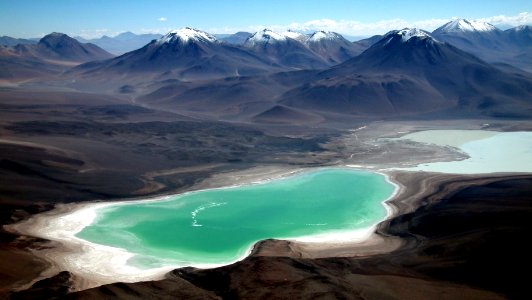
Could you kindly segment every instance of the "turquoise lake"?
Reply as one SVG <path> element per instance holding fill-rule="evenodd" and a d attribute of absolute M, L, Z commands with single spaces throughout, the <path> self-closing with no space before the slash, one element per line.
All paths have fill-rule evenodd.
<path fill-rule="evenodd" d="M 286 239 L 321 234 L 345 232 L 371 227 L 386 217 L 387 212 L 382 203 L 394 193 L 396 187 L 385 179 L 384 175 L 372 172 L 344 169 L 323 169 L 263 183 L 227 188 L 205 190 L 176 195 L 164 200 L 125 203 L 99 208 L 96 220 L 75 236 L 94 243 L 121 248 L 136 255 L 127 264 L 140 268 L 154 268 L 169 264 L 182 265 L 220 264 L 232 262 L 244 256 L 253 244 L 258 241 L 270 238 Z"/>

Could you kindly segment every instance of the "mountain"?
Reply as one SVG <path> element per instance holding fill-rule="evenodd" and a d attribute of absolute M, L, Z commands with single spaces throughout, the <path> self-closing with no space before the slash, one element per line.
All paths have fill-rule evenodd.
<path fill-rule="evenodd" d="M 522 47 L 526 49 L 532 47 L 532 26 L 527 25 L 520 26 L 505 30 L 503 33 L 507 42 L 514 45 L 518 47 Z"/>
<path fill-rule="evenodd" d="M 305 39 L 304 42 L 310 49 L 332 64 L 337 64 L 345 61 L 361 53 L 368 48 L 363 45 L 350 42 L 338 33 L 326 31 L 316 31 Z"/>
<path fill-rule="evenodd" d="M 271 31 L 267 28 L 252 35 L 244 42 L 243 46 L 253 50 L 260 55 L 266 56 L 281 65 L 287 66 L 300 69 L 318 69 L 338 64 L 363 52 L 368 46 L 361 44 L 350 42 L 338 33 L 326 31 L 317 31 L 311 34 L 305 34 L 290 30 L 280 33 Z"/>
<path fill-rule="evenodd" d="M 452 115 L 484 115 L 510 117 L 532 116 L 532 77 L 521 74 L 505 72 L 449 44 L 436 40 L 427 32 L 416 29 L 404 29 L 386 34 L 382 39 L 360 55 L 328 70 L 319 73 L 311 80 L 302 85 L 287 92 L 281 97 L 279 103 L 285 106 L 308 110 L 350 114 L 362 116 L 390 116 L 434 113 Z"/>
<path fill-rule="evenodd" d="M 142 34 L 138 35 L 131 32 L 124 32 L 114 37 L 104 36 L 100 38 L 87 40 L 80 37 L 76 37 L 77 40 L 81 42 L 89 42 L 96 45 L 109 52 L 116 55 L 120 55 L 140 48 L 152 41 L 152 40 L 160 38 L 163 35 L 157 34 Z"/>
<path fill-rule="evenodd" d="M 235 45 L 242 45 L 252 34 L 253 33 L 245 32 L 237 32 L 237 33 L 227 36 L 220 38 L 220 41 Z"/>
<path fill-rule="evenodd" d="M 153 39 L 155 39 L 161 37 L 161 35 L 159 34 L 146 34 L 138 35 L 131 32 L 124 32 L 115 36 L 114 39 L 118 40 L 123 41 L 131 40 L 137 38 L 141 36 L 147 36 Z"/>
<path fill-rule="evenodd" d="M 344 118 L 375 118 L 420 115 L 435 117 L 474 117 L 483 116 L 512 117 L 532 117 L 532 75 L 509 68 L 505 71 L 449 44 L 435 39 L 427 32 L 416 29 L 404 29 L 389 32 L 360 55 L 325 70 L 311 70 L 286 72 L 256 76 L 236 77 L 200 82 L 172 82 L 160 85 L 136 100 L 165 109 L 181 111 L 226 120 L 237 120 L 247 122 L 296 124 L 319 122 L 324 119 L 337 120 Z M 266 42 L 274 44 L 293 38 L 273 34 Z"/>
<path fill-rule="evenodd" d="M 501 57 L 503 54 L 506 58 L 506 62 L 512 65 L 519 67 L 525 71 L 532 72 L 532 26 L 528 25 L 524 25 L 513 28 L 506 30 L 503 32 L 505 40 L 511 49 L 505 53 L 501 53 Z"/>
<path fill-rule="evenodd" d="M 9 46 L 11 47 L 20 44 L 35 44 L 38 42 L 33 40 L 27 39 L 15 38 L 7 36 L 1 36 L 0 39 L 0 46 Z"/>
<path fill-rule="evenodd" d="M 8 47 L 0 46 L 0 78 L 17 81 L 43 76 L 54 75 L 58 74 L 70 67 L 84 62 L 109 58 L 113 55 L 92 44 L 83 44 L 72 38 L 60 33 L 53 33 L 44 37 L 36 44 L 18 44 L 13 47 Z"/>
<path fill-rule="evenodd" d="M 244 76 L 262 73 L 282 69 L 246 50 L 229 44 L 219 42 L 214 36 L 199 30 L 187 27 L 182 29 L 172 31 L 157 40 L 152 41 L 140 49 L 132 51 L 115 58 L 100 62 L 90 63 L 75 68 L 72 73 L 77 73 L 81 75 L 98 78 L 102 76 L 109 77 L 117 74 L 125 78 L 142 80 L 146 82 L 156 78 L 160 80 L 168 78 L 189 80 L 194 79 L 208 79 L 232 76 Z"/>
<path fill-rule="evenodd" d="M 526 26 L 522 28 L 524 34 L 519 34 L 519 30 L 511 30 L 503 31 L 488 23 L 461 19 L 457 19 L 443 25 L 431 34 L 439 40 L 449 43 L 467 52 L 471 53 L 488 62 L 505 63 L 527 70 L 532 70 L 532 55 L 528 54 L 530 49 L 525 49 L 527 43 L 531 43 L 530 35 L 526 34 Z M 517 35 L 523 40 L 516 42 Z"/>
<path fill-rule="evenodd" d="M 456 33 L 474 33 L 476 34 L 482 32 L 495 32 L 500 31 L 496 27 L 488 23 L 479 21 L 472 21 L 464 19 L 456 19 L 449 22 L 436 29 L 433 33 L 435 35 L 441 34 Z"/>
<path fill-rule="evenodd" d="M 78 63 L 106 59 L 114 56 L 113 55 L 93 44 L 88 43 L 86 44 L 81 43 L 65 34 L 59 33 L 52 33 L 40 39 L 38 43 L 34 45 L 24 45 L 20 44 L 14 47 L 14 51 L 18 54 L 22 56 L 35 58 L 45 60 L 60 61 Z"/>
<path fill-rule="evenodd" d="M 433 31 L 432 35 L 439 40 L 447 42 L 461 49 L 474 54 L 481 49 L 504 50 L 505 48 L 502 31 L 488 23 L 477 21 L 471 21 L 464 19 L 456 19 L 445 24 Z"/>
<path fill-rule="evenodd" d="M 307 47 L 303 42 L 307 38 L 303 34 L 291 31 L 280 33 L 275 32 L 268 29 L 264 29 L 255 33 L 244 42 L 243 47 L 249 49 L 258 55 L 269 59 L 279 65 L 289 67 L 295 69 L 316 69 L 325 68 L 332 65 L 319 55 Z"/>
<path fill-rule="evenodd" d="M 324 72 L 328 75 L 343 75 L 348 74 L 356 66 L 359 71 L 380 73 L 384 72 L 391 73 L 403 73 L 401 74 L 416 72 L 421 68 L 432 68 L 434 65 L 451 63 L 453 60 L 458 58 L 479 61 L 476 57 L 459 50 L 434 38 L 426 31 L 414 28 L 412 29 L 406 28 L 401 30 L 395 30 L 388 33 L 359 56 L 354 58 L 343 64 L 332 68 L 330 71 Z"/>

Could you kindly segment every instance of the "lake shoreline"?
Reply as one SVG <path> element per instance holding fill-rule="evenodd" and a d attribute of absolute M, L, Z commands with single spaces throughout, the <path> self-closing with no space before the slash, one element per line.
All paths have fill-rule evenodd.
<path fill-rule="evenodd" d="M 175 265 L 139 271 L 135 268 L 127 266 L 126 261 L 135 255 L 122 249 L 96 244 L 79 238 L 75 236 L 81 230 L 92 223 L 97 216 L 96 210 L 105 207 L 133 203 L 163 201 L 171 196 L 160 196 L 155 198 L 105 202 L 98 202 L 63 204 L 58 205 L 52 210 L 33 216 L 27 220 L 5 227 L 10 231 L 18 234 L 38 237 L 52 241 L 54 247 L 44 250 L 36 251 L 35 254 L 50 263 L 51 267 L 33 281 L 18 288 L 23 290 L 40 279 L 49 277 L 60 271 L 66 270 L 73 274 L 79 280 L 75 280 L 72 289 L 76 291 L 116 282 L 135 282 L 149 280 L 162 280 L 169 271 L 181 267 Z M 239 179 L 237 184 L 230 179 L 231 185 L 207 189 L 226 189 L 246 185 L 259 184 L 292 176 L 303 173 L 326 169 L 362 170 L 382 175 L 386 181 L 394 186 L 394 192 L 386 199 L 380 202 L 386 210 L 386 216 L 376 224 L 359 230 L 347 230 L 339 235 L 324 235 L 309 242 L 309 237 L 293 238 L 286 239 L 302 248 L 311 249 L 334 249 L 346 247 L 355 247 L 359 245 L 381 245 L 380 237 L 375 235 L 378 224 L 399 212 L 388 204 L 400 193 L 403 187 L 396 184 L 388 174 L 374 170 L 367 170 L 342 166 L 287 170 L 282 168 L 274 172 L 269 171 L 269 178 L 259 174 L 249 174 L 246 181 Z M 234 261 L 221 264 L 196 264 L 194 268 L 214 268 L 235 263 L 249 257 L 262 241 L 258 241 L 249 246 L 245 254 Z M 113 267 L 120 266 L 121 274 L 112 272 L 107 261 L 113 261 Z M 80 262 L 85 262 L 85 266 L 94 269 L 90 272 L 83 271 L 84 267 Z M 181 194 L 195 193 L 206 189 L 195 189 Z"/>
<path fill-rule="evenodd" d="M 250 255 L 246 259 L 251 257 L 262 256 L 308 258 L 312 259 L 334 257 L 366 257 L 378 254 L 389 254 L 397 250 L 410 248 L 415 246 L 412 239 L 399 235 L 395 232 L 390 232 L 389 222 L 393 217 L 403 215 L 414 211 L 430 196 L 435 193 L 442 193 L 439 189 L 447 183 L 454 182 L 456 178 L 460 178 L 464 182 L 455 184 L 444 192 L 450 193 L 468 184 L 481 184 L 496 179 L 524 175 L 520 173 L 481 174 L 473 175 L 441 174 L 422 172 L 414 172 L 394 171 L 388 170 L 380 173 L 387 173 L 390 180 L 399 186 L 399 190 L 393 199 L 387 201 L 385 207 L 391 211 L 390 215 L 384 220 L 377 224 L 375 228 L 365 240 L 354 243 L 303 243 L 292 240 L 267 240 L 256 243 L 250 251 Z M 220 188 L 226 185 L 230 186 L 262 182 L 265 176 L 271 180 L 303 172 L 309 169 L 300 168 L 265 167 L 267 168 L 255 168 L 233 173 L 215 174 L 210 178 L 193 186 L 193 190 L 212 188 Z M 71 291 L 81 290 L 102 284 L 75 275 Z M 50 277 L 65 269 L 54 264 L 32 282 L 18 288 L 22 289 L 41 279 Z M 50 249 L 33 251 L 39 258 L 43 252 L 79 250 L 83 248 L 73 249 L 64 249 L 64 245 L 56 242 L 49 242 Z M 100 202 L 65 205 L 57 205 L 58 209 L 78 206 L 104 204 Z M 366 170 L 373 172 L 379 172 L 379 168 L 371 167 Z M 353 164 L 346 164 L 326 167 L 348 167 Z M 157 274 L 156 279 L 167 278 L 165 274 Z M 5 226 L 9 229 L 16 231 L 12 226 Z M 364 169 L 363 166 L 355 166 L 360 169 Z M 45 261 L 51 261 L 45 257 Z M 52 212 L 57 212 L 55 208 Z"/>

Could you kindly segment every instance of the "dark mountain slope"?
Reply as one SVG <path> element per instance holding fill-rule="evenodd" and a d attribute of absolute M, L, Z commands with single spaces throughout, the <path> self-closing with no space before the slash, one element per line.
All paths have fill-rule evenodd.
<path fill-rule="evenodd" d="M 53 33 L 44 37 L 35 45 L 18 45 L 13 48 L 21 56 L 36 58 L 46 60 L 65 61 L 76 62 L 78 63 L 111 58 L 113 55 L 93 44 L 83 44 L 72 38 L 62 33 Z"/>
<path fill-rule="evenodd" d="M 522 26 L 504 31 L 504 32 L 488 23 L 473 21 L 462 19 L 457 19 L 446 24 L 435 30 L 432 34 L 435 38 L 441 41 L 446 42 L 460 49 L 473 54 L 488 62 L 506 63 L 521 68 L 525 70 L 532 71 L 532 54 L 528 54 L 532 52 L 532 39 L 529 26 Z"/>
<path fill-rule="evenodd" d="M 351 114 L 385 116 L 419 114 L 444 111 L 454 115 L 458 114 L 471 115 L 483 114 L 497 116 L 515 117 L 532 115 L 532 78 L 521 74 L 504 72 L 467 53 L 448 44 L 437 41 L 426 32 L 414 29 L 406 29 L 399 31 L 392 31 L 377 43 L 360 55 L 342 64 L 320 73 L 313 80 L 282 95 L 281 104 L 306 109 L 346 112 Z"/>
<path fill-rule="evenodd" d="M 279 65 L 294 69 L 323 69 L 333 65 L 325 59 L 307 47 L 304 42 L 307 38 L 305 35 L 289 31 L 282 33 L 274 32 L 268 29 L 263 30 L 255 33 L 247 39 L 243 46 L 249 49 L 258 55 L 267 58 Z"/>
<path fill-rule="evenodd" d="M 338 33 L 325 31 L 318 31 L 309 36 L 305 43 L 312 51 L 318 54 L 331 64 L 338 64 L 360 54 L 367 49 L 364 45 L 350 42 Z"/>
<path fill-rule="evenodd" d="M 218 42 L 215 38 L 207 33 L 191 28 L 185 28 L 173 31 L 141 48 L 110 60 L 82 65 L 73 70 L 72 75 L 82 75 L 85 79 L 105 77 L 111 80 L 130 79 L 135 79 L 144 81 L 159 80 L 171 78 L 175 79 L 198 80 L 218 78 L 233 76 L 241 76 L 264 73 L 274 70 L 282 70 L 280 67 L 273 65 L 267 60 L 259 57 L 246 50 L 230 45 Z"/>

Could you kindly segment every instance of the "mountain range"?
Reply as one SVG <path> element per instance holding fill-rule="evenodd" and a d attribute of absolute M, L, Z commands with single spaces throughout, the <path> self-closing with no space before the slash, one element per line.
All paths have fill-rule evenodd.
<path fill-rule="evenodd" d="M 7 36 L 1 36 L 0 39 L 0 46 L 6 46 L 10 47 L 15 46 L 19 44 L 35 44 L 38 42 L 38 38 L 37 40 L 33 39 L 29 39 L 15 38 Z"/>
<path fill-rule="evenodd" d="M 13 47 L 14 51 L 20 55 L 31 56 L 48 60 L 83 62 L 106 59 L 114 56 L 93 44 L 87 43 L 83 44 L 65 34 L 59 33 L 52 33 L 40 39 L 37 44 L 20 44 Z"/>
<path fill-rule="evenodd" d="M 364 43 L 353 43 L 347 40 L 341 35 L 337 33 L 328 31 L 317 31 L 311 34 L 304 34 L 292 31 L 288 31 L 280 33 L 274 32 L 268 29 L 264 29 L 249 36 L 241 45 L 252 50 L 262 55 L 268 56 L 279 64 L 296 68 L 322 68 L 326 66 L 331 66 L 342 62 L 363 52 L 369 45 L 365 47 Z"/>
<path fill-rule="evenodd" d="M 241 46 L 218 40 L 215 36 L 193 28 L 184 28 L 179 30 L 175 30 L 139 49 L 108 60 L 87 63 L 79 66 L 66 73 L 67 77 L 82 78 L 76 81 L 76 87 L 89 86 L 83 82 L 91 81 L 90 85 L 98 84 L 102 88 L 115 88 L 117 79 L 122 85 L 135 86 L 138 90 L 140 82 L 172 79 L 186 81 L 224 78 L 234 76 L 255 76 L 279 72 L 312 69 L 325 69 L 362 52 L 362 47 L 349 42 L 338 34 L 329 32 L 319 32 L 311 36 L 291 31 L 279 33 L 266 29 L 249 36 Z"/>
<path fill-rule="evenodd" d="M 213 36 L 205 32 L 190 28 L 185 28 L 172 31 L 157 40 L 152 41 L 143 47 L 139 49 L 109 60 L 93 62 L 78 66 L 70 72 L 68 76 L 80 76 L 84 78 L 105 78 L 109 76 L 120 76 L 135 82 L 144 81 L 148 78 L 159 80 L 174 78 L 185 80 L 191 80 L 221 78 L 235 76 L 246 76 L 283 70 L 282 68 L 259 56 L 240 47 L 220 42 Z"/>
<path fill-rule="evenodd" d="M 245 77 L 233 77 L 201 83 L 174 82 L 153 86 L 153 90 L 138 98 L 139 102 L 150 104 L 169 110 L 186 111 L 202 115 L 209 115 L 220 119 L 277 123 L 297 123 L 336 118 L 341 114 L 359 118 L 405 116 L 428 114 L 443 116 L 500 116 L 518 118 L 532 116 L 532 76 L 527 73 L 505 71 L 447 43 L 436 40 L 427 32 L 416 29 L 404 29 L 390 32 L 361 54 L 340 64 L 324 70 L 312 70 Z"/>
<path fill-rule="evenodd" d="M 339 111 L 362 115 L 398 115 L 426 113 L 436 111 L 453 110 L 453 114 L 480 114 L 493 115 L 499 113 L 508 113 L 520 107 L 532 104 L 529 100 L 532 92 L 532 83 L 530 76 L 524 79 L 521 75 L 506 73 L 468 53 L 449 44 L 436 40 L 427 32 L 415 29 L 405 29 L 389 33 L 362 54 L 330 69 L 319 73 L 313 80 L 284 94 L 279 102 L 287 105 L 307 109 Z M 522 111 L 522 115 L 529 115 L 532 111 Z"/>
<path fill-rule="evenodd" d="M 524 26 L 502 31 L 489 24 L 458 19 L 450 22 L 430 33 L 422 30 L 405 28 L 351 43 L 337 33 L 324 31 L 305 34 L 292 31 L 276 32 L 266 29 L 251 34 L 242 32 L 219 39 L 208 33 L 192 28 L 175 30 L 149 42 L 140 48 L 115 57 L 93 44 L 83 44 L 65 35 L 54 33 L 42 39 L 35 45 L 21 45 L 1 48 L 0 61 L 9 70 L 17 69 L 16 59 L 26 59 L 32 69 L 44 74 L 57 70 L 48 70 L 50 64 L 61 62 L 63 68 L 55 83 L 70 88 L 116 94 L 126 94 L 137 103 L 202 118 L 213 118 L 233 121 L 271 123 L 300 123 L 333 120 L 346 115 L 356 118 L 376 118 L 421 115 L 462 116 L 490 116 L 519 118 L 532 116 L 532 75 L 525 70 L 530 70 L 529 56 L 531 43 L 530 26 Z M 124 34 L 121 38 L 126 40 L 134 34 Z M 66 69 L 65 64 L 80 65 Z M 19 62 L 19 69 L 29 68 Z"/>
<path fill-rule="evenodd" d="M 113 55 L 93 44 L 88 43 L 84 44 L 62 33 L 52 33 L 42 38 L 35 44 L 18 44 L 12 47 L 0 46 L 0 78 L 23 79 L 32 77 L 59 73 L 66 69 L 85 62 L 111 58 Z"/>

